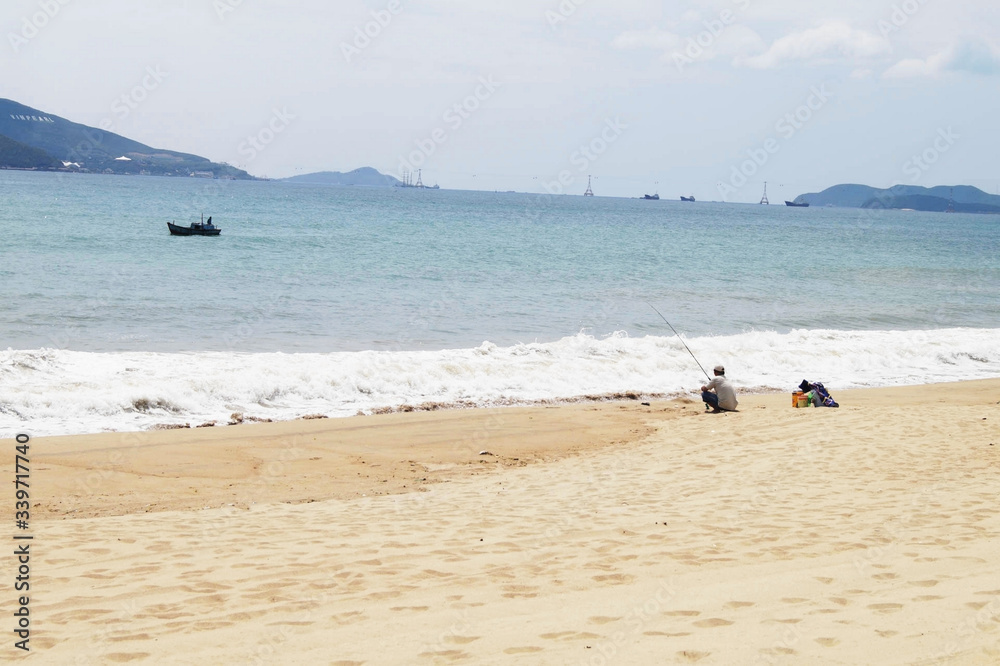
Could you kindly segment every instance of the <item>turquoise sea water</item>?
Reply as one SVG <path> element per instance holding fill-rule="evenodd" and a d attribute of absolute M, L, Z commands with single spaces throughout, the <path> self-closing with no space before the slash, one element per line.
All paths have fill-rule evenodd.
<path fill-rule="evenodd" d="M 1000 327 L 1000 217 L 889 211 L 736 205 L 477 192 L 317 187 L 273 183 L 0 172 L 4 237 L 0 250 L 0 349 L 0 420 L 45 422 L 60 410 L 53 393 L 102 398 L 75 410 L 94 417 L 67 418 L 51 430 L 142 427 L 141 399 L 172 405 L 149 419 L 210 415 L 245 404 L 267 409 L 328 406 L 331 414 L 404 401 L 451 399 L 479 403 L 542 399 L 647 386 L 678 390 L 693 364 L 648 304 L 652 303 L 713 362 L 742 354 L 745 386 L 783 387 L 762 369 L 796 338 L 838 357 L 863 337 L 867 346 L 851 357 L 893 356 L 911 348 L 922 360 L 904 374 L 911 381 L 997 375 L 1000 357 L 990 345 Z M 483 397 L 471 389 L 484 383 L 455 359 L 485 349 L 517 357 L 517 348 L 566 358 L 563 376 L 582 380 L 536 392 L 542 377 L 500 359 L 488 372 L 511 375 Z M 305 367 L 365 365 L 327 392 L 322 385 L 306 396 L 290 397 L 297 380 L 287 370 L 306 358 Z M 251 377 L 273 376 L 245 395 L 221 397 L 191 386 L 192 376 L 220 377 L 237 366 Z M 82 367 L 113 368 L 163 379 L 156 385 L 134 379 L 112 388 L 113 378 L 67 389 Z M 170 237 L 166 221 L 190 224 L 205 214 L 224 230 L 219 238 Z M 945 332 L 955 353 L 981 358 L 968 368 L 927 356 Z M 582 379 L 601 376 L 583 368 L 594 353 L 618 355 L 622 363 L 595 385 Z M 441 381 L 423 389 L 394 364 L 413 358 L 418 376 L 441 371 Z M 851 362 L 838 368 L 845 386 L 878 383 Z M 34 387 L 29 399 L 15 396 L 15 385 Z M 662 352 L 677 366 L 649 365 Z M 278 351 L 286 355 L 281 362 L 265 360 Z M 362 386 L 366 377 L 382 388 Z M 186 363 L 182 376 L 169 372 Z"/>

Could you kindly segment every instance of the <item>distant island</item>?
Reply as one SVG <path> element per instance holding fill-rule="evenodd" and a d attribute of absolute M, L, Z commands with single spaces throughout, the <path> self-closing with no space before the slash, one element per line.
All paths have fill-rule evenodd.
<path fill-rule="evenodd" d="M 899 185 L 884 189 L 854 184 L 840 184 L 817 193 L 804 194 L 795 198 L 794 203 L 807 203 L 813 206 L 830 206 L 860 208 L 907 209 L 929 212 L 955 212 L 1000 214 L 1000 196 L 992 195 L 972 186 L 940 186 L 929 188 L 919 186 Z"/>
<path fill-rule="evenodd" d="M 151 147 L 106 130 L 79 124 L 7 99 L 0 99 L 0 168 L 114 174 L 175 176 L 253 180 L 247 172 L 224 163 L 216 163 L 200 156 Z"/>
<path fill-rule="evenodd" d="M 279 179 L 284 182 L 299 184 L 336 186 L 350 186 L 380 188 L 391 187 L 426 189 L 436 190 L 441 188 L 436 184 L 429 186 L 424 185 L 419 171 L 415 174 L 406 172 L 401 180 L 390 175 L 380 173 L 376 169 L 369 167 L 362 167 L 346 173 L 326 171 L 312 173 Z"/>
<path fill-rule="evenodd" d="M 325 171 L 306 174 L 280 179 L 284 182 L 300 184 L 344 186 L 377 187 L 399 187 L 403 185 L 402 181 L 390 175 L 383 174 L 371 167 L 362 167 L 349 172 Z"/>

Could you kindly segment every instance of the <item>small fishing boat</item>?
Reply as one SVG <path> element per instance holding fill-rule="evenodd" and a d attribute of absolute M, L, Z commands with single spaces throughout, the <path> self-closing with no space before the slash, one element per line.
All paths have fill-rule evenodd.
<path fill-rule="evenodd" d="M 689 197 L 683 196 L 683 195 L 680 197 L 681 201 L 690 202 L 695 202 L 695 198 L 693 195 Z"/>
<path fill-rule="evenodd" d="M 170 234 L 180 236 L 218 236 L 221 232 L 221 228 L 214 227 L 211 215 L 206 222 L 203 215 L 202 221 L 193 223 L 188 227 L 179 226 L 169 222 L 167 224 Z"/>
<path fill-rule="evenodd" d="M 659 200 L 659 197 L 657 192 L 656 194 L 652 195 L 644 194 L 642 198 L 644 200 Z"/>
<path fill-rule="evenodd" d="M 810 204 L 808 202 L 804 202 L 798 203 L 786 200 L 785 202 L 786 206 L 793 207 L 809 207 Z"/>

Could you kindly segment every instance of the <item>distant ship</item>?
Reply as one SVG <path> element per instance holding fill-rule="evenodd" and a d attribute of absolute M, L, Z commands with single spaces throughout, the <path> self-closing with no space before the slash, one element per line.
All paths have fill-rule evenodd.
<path fill-rule="evenodd" d="M 402 181 L 396 184 L 395 187 L 408 188 L 427 189 L 436 190 L 440 189 L 439 185 L 427 186 L 422 183 L 422 169 L 418 169 L 416 183 L 413 183 L 412 178 L 412 172 L 404 172 Z"/>
<path fill-rule="evenodd" d="M 658 193 L 656 193 L 653 195 L 644 194 L 642 198 L 644 200 L 659 200 L 659 198 Z"/>
<path fill-rule="evenodd" d="M 695 202 L 695 198 L 693 195 L 689 197 L 682 196 L 680 197 L 681 201 L 691 202 Z"/>
<path fill-rule="evenodd" d="M 786 200 L 785 202 L 786 206 L 793 207 L 809 207 L 810 204 L 807 202 L 798 203 Z"/>

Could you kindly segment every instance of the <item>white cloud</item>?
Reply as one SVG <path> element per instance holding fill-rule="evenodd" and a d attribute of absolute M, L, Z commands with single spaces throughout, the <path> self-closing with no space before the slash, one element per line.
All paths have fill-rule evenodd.
<path fill-rule="evenodd" d="M 905 59 L 898 62 L 883 73 L 883 78 L 918 78 L 935 77 L 941 74 L 944 69 L 945 62 L 948 54 L 946 50 L 925 59 Z"/>
<path fill-rule="evenodd" d="M 1000 74 L 1000 56 L 996 49 L 985 43 L 972 41 L 949 47 L 924 59 L 914 58 L 901 60 L 884 72 L 883 77 L 888 79 L 915 78 L 932 78 L 941 76 L 949 72 L 964 72 L 988 76 Z"/>
<path fill-rule="evenodd" d="M 810 63 L 846 60 L 853 62 L 866 60 L 888 54 L 892 50 L 889 42 L 883 37 L 866 31 L 855 29 L 844 22 L 826 22 L 818 28 L 797 31 L 778 39 L 762 54 L 751 57 L 738 58 L 736 64 L 758 69 L 770 69 L 792 62 L 801 62 Z"/>
<path fill-rule="evenodd" d="M 720 36 L 716 49 L 717 55 L 734 56 L 745 56 L 752 53 L 759 53 L 766 49 L 766 44 L 757 32 L 746 26 L 737 24 L 730 27 Z"/>
<path fill-rule="evenodd" d="M 662 51 L 662 60 L 673 62 L 676 57 L 688 58 L 693 62 L 698 61 L 703 62 L 722 57 L 743 56 L 761 51 L 767 46 L 755 31 L 741 24 L 719 25 L 723 28 L 713 30 L 702 24 L 690 30 L 688 35 L 682 35 L 655 27 L 640 31 L 627 31 L 619 34 L 612 42 L 613 47 L 620 49 L 646 49 Z"/>

